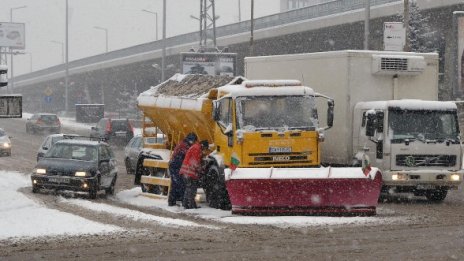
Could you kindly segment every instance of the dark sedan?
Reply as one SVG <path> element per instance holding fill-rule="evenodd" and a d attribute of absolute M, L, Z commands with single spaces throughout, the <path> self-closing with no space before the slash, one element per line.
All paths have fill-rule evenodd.
<path fill-rule="evenodd" d="M 103 142 L 96 141 L 76 140 L 61 140 L 56 143 L 38 162 L 31 176 L 32 184 L 32 192 L 37 193 L 41 189 L 50 189 L 80 191 L 88 192 L 91 199 L 96 198 L 97 192 L 104 189 L 107 194 L 114 194 L 114 189 L 117 177 L 117 173 L 116 160 L 114 154 L 109 145 Z"/>

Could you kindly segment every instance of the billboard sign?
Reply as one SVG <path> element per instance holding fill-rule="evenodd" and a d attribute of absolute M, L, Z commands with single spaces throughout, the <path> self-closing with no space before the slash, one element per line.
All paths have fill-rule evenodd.
<path fill-rule="evenodd" d="M 384 50 L 387 51 L 403 51 L 405 43 L 406 32 L 402 22 L 385 22 L 384 25 Z"/>
<path fill-rule="evenodd" d="M 17 95 L 13 94 L 11 95 L 1 95 L 0 98 L 0 118 L 22 118 L 22 95 Z"/>
<path fill-rule="evenodd" d="M 237 53 L 201 53 L 189 52 L 187 53 L 181 53 L 182 73 L 185 74 L 194 74 L 217 75 L 221 75 L 236 76 L 236 61 Z"/>
<path fill-rule="evenodd" d="M 25 49 L 25 24 L 23 23 L 10 23 L 0 22 L 0 47 L 6 47 L 18 49 Z"/>

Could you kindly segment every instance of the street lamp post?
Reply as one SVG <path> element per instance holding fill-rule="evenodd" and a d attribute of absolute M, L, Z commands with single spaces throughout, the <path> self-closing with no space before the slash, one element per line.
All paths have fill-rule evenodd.
<path fill-rule="evenodd" d="M 65 57 L 65 113 L 67 114 L 69 110 L 69 97 L 68 93 L 69 81 L 69 27 L 69 15 L 68 0 L 66 0 L 66 4 L 65 9 L 66 7 L 65 16 L 65 48 L 66 52 Z"/>
<path fill-rule="evenodd" d="M 108 29 L 103 27 L 98 26 L 94 26 L 95 29 L 102 30 L 105 32 L 105 38 L 106 52 L 108 52 Z"/>
<path fill-rule="evenodd" d="M 162 49 L 162 64 L 161 79 L 163 83 L 165 80 L 165 68 L 166 50 L 166 0 L 163 0 L 163 30 Z"/>
<path fill-rule="evenodd" d="M 32 53 L 31 52 L 27 52 L 29 53 L 25 53 L 29 55 L 30 61 L 30 72 L 34 71 L 33 70 L 32 63 Z"/>
<path fill-rule="evenodd" d="M 13 90 L 14 86 L 14 61 L 13 54 L 11 54 L 11 77 L 10 81 L 11 85 L 11 90 Z M 15 8 L 10 8 L 10 22 L 13 22 L 13 11 L 15 10 L 22 9 L 27 7 L 25 4 L 24 6 L 14 7 Z"/>
<path fill-rule="evenodd" d="M 55 43 L 61 45 L 61 59 L 62 57 L 61 61 L 63 65 L 64 61 L 64 43 L 62 42 L 57 41 L 53 40 L 49 42 Z"/>
<path fill-rule="evenodd" d="M 146 12 L 152 14 L 154 14 L 155 18 L 155 41 L 158 41 L 158 16 L 157 12 L 154 12 L 146 9 L 142 9 L 141 11 Z"/>

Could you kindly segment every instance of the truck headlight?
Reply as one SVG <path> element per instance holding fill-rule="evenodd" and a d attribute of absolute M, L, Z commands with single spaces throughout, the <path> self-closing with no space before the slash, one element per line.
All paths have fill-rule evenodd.
<path fill-rule="evenodd" d="M 405 180 L 407 179 L 407 175 L 402 173 L 396 173 L 398 174 L 393 174 L 392 176 L 392 180 L 396 181 L 399 180 Z"/>
<path fill-rule="evenodd" d="M 450 178 L 452 182 L 453 181 L 459 181 L 460 180 L 460 176 L 457 174 L 452 174 Z"/>
<path fill-rule="evenodd" d="M 4 144 L 3 142 L 3 147 L 8 148 L 12 147 L 11 146 L 11 144 L 7 142 L 5 142 Z"/>
<path fill-rule="evenodd" d="M 37 174 L 46 174 L 46 169 L 38 168 L 33 171 Z"/>
<path fill-rule="evenodd" d="M 75 176 L 81 177 L 85 177 L 87 174 L 87 172 L 83 171 L 77 171 L 76 173 L 75 171 Z"/>

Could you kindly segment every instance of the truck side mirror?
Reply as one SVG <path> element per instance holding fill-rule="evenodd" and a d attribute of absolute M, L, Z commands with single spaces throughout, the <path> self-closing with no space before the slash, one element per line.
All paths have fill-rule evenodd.
<path fill-rule="evenodd" d="M 327 103 L 328 103 L 327 116 L 327 125 L 330 129 L 333 125 L 334 119 L 334 101 L 330 99 L 329 99 Z"/>
<path fill-rule="evenodd" d="M 384 112 L 382 111 L 377 111 L 376 114 L 376 126 L 377 132 L 382 133 L 383 133 L 384 127 Z"/>
<path fill-rule="evenodd" d="M 366 116 L 367 116 L 366 129 L 366 136 L 371 137 L 372 137 L 375 135 L 376 125 L 376 114 L 372 113 L 367 113 Z"/>
<path fill-rule="evenodd" d="M 218 121 L 220 118 L 220 109 L 219 102 L 215 101 L 213 101 L 213 110 L 212 114 L 213 114 L 212 116 L 214 121 Z"/>

